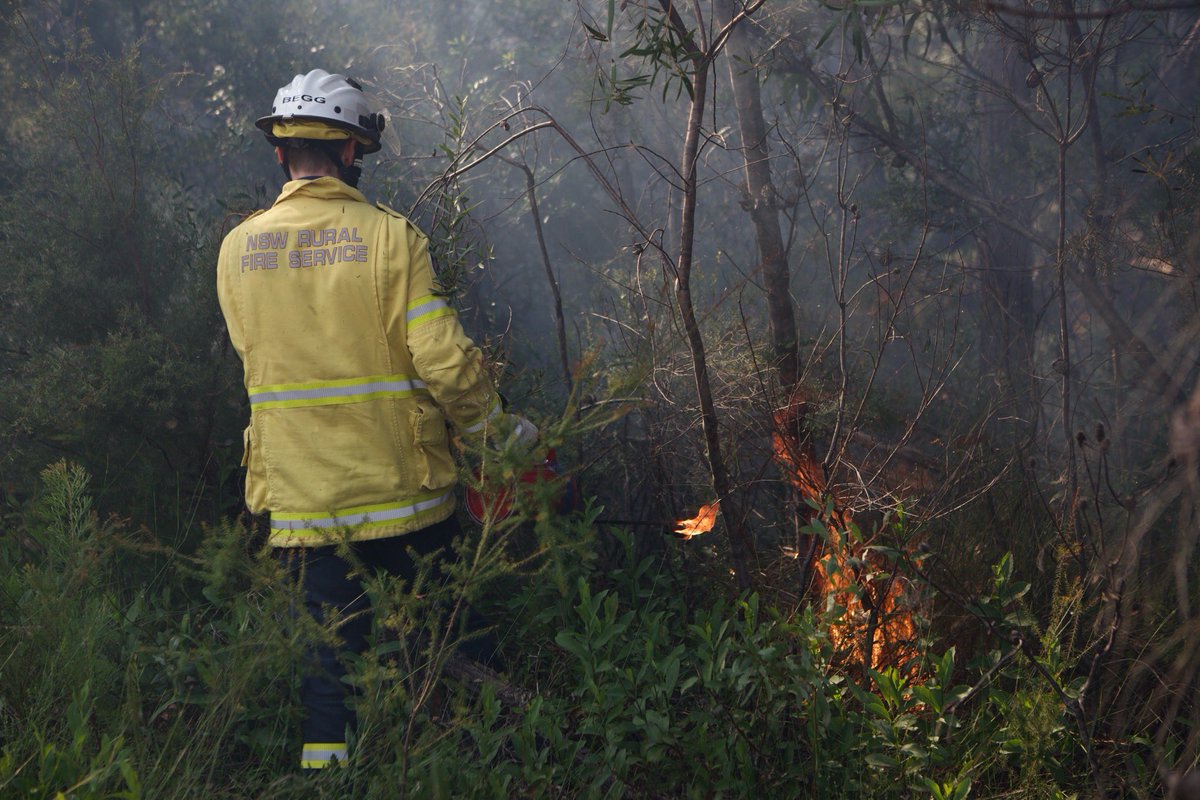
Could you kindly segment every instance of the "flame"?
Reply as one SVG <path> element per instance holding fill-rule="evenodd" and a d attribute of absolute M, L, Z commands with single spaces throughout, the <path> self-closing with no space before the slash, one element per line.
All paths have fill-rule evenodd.
<path fill-rule="evenodd" d="M 814 550 L 811 564 L 814 577 L 812 591 L 815 597 L 831 597 L 846 612 L 828 628 L 831 642 L 851 660 L 875 669 L 915 663 L 917 631 L 911 608 L 913 600 L 907 580 L 869 548 L 876 531 L 862 531 L 862 536 L 850 536 L 853 515 L 845 500 L 829 482 L 812 446 L 802 434 L 806 405 L 801 396 L 777 415 L 773 441 L 776 462 L 800 498 L 813 501 L 821 509 L 820 516 L 829 533 L 827 541 Z M 810 520 L 819 514 L 811 508 Z"/>
<path fill-rule="evenodd" d="M 814 563 L 817 583 L 844 611 L 838 620 L 830 624 L 828 631 L 831 642 L 850 659 L 874 669 L 889 667 L 903 668 L 915 663 L 917 631 L 911 608 L 912 599 L 908 590 L 909 583 L 904 577 L 893 572 L 875 556 L 864 549 L 867 542 L 855 540 L 832 528 L 824 557 Z"/>
<path fill-rule="evenodd" d="M 686 540 L 698 535 L 711 531 L 715 524 L 720 508 L 720 501 L 716 500 L 710 504 L 702 505 L 694 518 L 679 520 L 676 524 L 675 535 L 682 539 Z"/>

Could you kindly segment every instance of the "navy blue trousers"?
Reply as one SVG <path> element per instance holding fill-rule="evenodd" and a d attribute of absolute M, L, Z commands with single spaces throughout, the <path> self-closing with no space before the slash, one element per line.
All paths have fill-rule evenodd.
<path fill-rule="evenodd" d="M 355 714 L 347 704 L 349 688 L 343 681 L 346 672 L 345 655 L 364 653 L 373 622 L 369 599 L 359 578 L 351 576 L 353 565 L 336 554 L 336 545 L 308 548 L 282 548 L 276 552 L 294 579 L 301 581 L 307 610 L 316 620 L 324 622 L 327 609 L 337 609 L 344 622 L 337 628 L 343 645 L 339 648 L 320 646 L 315 653 L 318 669 L 306 669 L 301 684 L 301 701 L 307 715 L 302 727 L 303 739 L 305 743 L 345 743 L 347 729 L 355 727 Z M 409 549 L 421 556 L 441 551 L 448 558 L 452 541 L 462 531 L 454 517 L 407 535 L 353 543 L 352 548 L 355 556 L 367 571 L 384 572 L 412 583 L 417 567 L 409 553 Z"/>

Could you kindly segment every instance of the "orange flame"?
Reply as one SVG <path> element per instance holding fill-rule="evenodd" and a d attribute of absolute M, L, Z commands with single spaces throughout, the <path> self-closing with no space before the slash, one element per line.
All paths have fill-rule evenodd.
<path fill-rule="evenodd" d="M 831 487 L 811 445 L 802 434 L 806 406 L 799 395 L 776 419 L 776 429 L 773 433 L 775 458 L 799 497 L 813 501 L 826 512 L 820 515 L 829 533 L 828 539 L 813 551 L 814 595 L 831 596 L 845 611 L 840 620 L 831 624 L 829 634 L 834 645 L 855 661 L 876 669 L 910 663 L 915 653 L 916 628 L 911 608 L 910 582 L 895 572 L 870 549 L 876 531 L 863 531 L 861 537 L 849 535 L 854 515 L 835 487 Z"/>
<path fill-rule="evenodd" d="M 714 527 L 720 508 L 720 501 L 716 500 L 712 503 L 701 506 L 695 518 L 680 520 L 676 523 L 675 535 L 682 539 L 686 540 L 698 535 L 709 532 Z"/>
<path fill-rule="evenodd" d="M 917 632 L 910 604 L 913 600 L 908 591 L 911 582 L 891 570 L 866 549 L 864 541 L 853 541 L 841 531 L 831 528 L 824 556 L 814 563 L 818 584 L 845 610 L 840 619 L 830 625 L 828 631 L 832 644 L 852 660 L 876 669 L 911 666 L 915 659 Z"/>

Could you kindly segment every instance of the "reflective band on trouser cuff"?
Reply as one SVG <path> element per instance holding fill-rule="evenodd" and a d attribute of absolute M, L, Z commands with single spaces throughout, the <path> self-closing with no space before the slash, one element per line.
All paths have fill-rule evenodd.
<path fill-rule="evenodd" d="M 401 375 L 385 375 L 359 378 L 291 384 L 282 384 L 254 387 L 249 390 L 249 398 L 252 408 L 258 410 L 280 407 L 295 407 L 353 403 L 387 397 L 404 397 L 427 393 L 426 384 L 419 379 Z"/>
<path fill-rule="evenodd" d="M 347 759 L 347 748 L 345 743 L 303 743 L 300 767 L 306 769 L 321 769 L 330 766 L 333 759 L 340 763 L 345 763 Z"/>
<path fill-rule="evenodd" d="M 380 525 L 410 518 L 443 506 L 453 500 L 453 491 L 445 492 L 395 504 L 382 504 L 345 509 L 331 514 L 287 513 L 272 512 L 270 526 L 273 531 L 318 531 L 338 528 Z"/>
<path fill-rule="evenodd" d="M 494 401 L 492 406 L 484 417 L 479 421 L 465 428 L 464 433 L 473 434 L 481 432 L 487 423 L 502 413 L 502 407 L 498 396 Z"/>
<path fill-rule="evenodd" d="M 444 299 L 435 295 L 428 295 L 410 302 L 406 310 L 406 324 L 411 328 L 440 317 L 454 315 L 454 311 Z"/>

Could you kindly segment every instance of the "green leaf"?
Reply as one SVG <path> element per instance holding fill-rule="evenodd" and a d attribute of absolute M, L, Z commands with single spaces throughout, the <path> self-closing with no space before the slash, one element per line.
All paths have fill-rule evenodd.
<path fill-rule="evenodd" d="M 403 642 L 396 640 L 390 640 L 377 645 L 375 649 L 376 656 L 380 657 L 400 652 L 403 648 Z"/>
<path fill-rule="evenodd" d="M 950 686 L 953 674 L 954 661 L 956 652 L 955 648 L 951 647 L 942 657 L 939 663 L 937 672 L 938 682 L 943 689 Z"/>
<path fill-rule="evenodd" d="M 918 685 L 913 688 L 913 694 L 916 699 L 928 706 L 933 713 L 940 715 L 944 706 L 942 693 L 925 685 Z"/>
<path fill-rule="evenodd" d="M 597 41 L 604 42 L 608 42 L 611 38 L 597 28 L 591 26 L 586 23 L 582 23 L 591 38 Z M 609 27 L 611 33 L 611 19 Z"/>
<path fill-rule="evenodd" d="M 570 631 L 559 631 L 555 637 L 555 642 L 566 651 L 574 655 L 581 660 L 586 660 L 590 654 L 587 647 L 576 634 Z"/>
<path fill-rule="evenodd" d="M 901 37 L 903 54 L 907 57 L 909 53 L 909 47 L 913 31 L 917 20 L 919 16 L 916 12 L 906 18 Z"/>
<path fill-rule="evenodd" d="M 892 547 L 881 545 L 867 545 L 864 550 L 878 553 L 883 556 L 892 561 L 898 561 L 902 554 L 898 549 Z"/>

